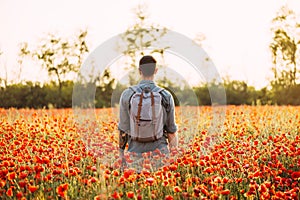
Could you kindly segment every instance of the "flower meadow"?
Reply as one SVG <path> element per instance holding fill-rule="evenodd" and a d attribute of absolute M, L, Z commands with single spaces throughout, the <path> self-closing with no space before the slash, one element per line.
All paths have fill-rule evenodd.
<path fill-rule="evenodd" d="M 300 107 L 280 106 L 226 106 L 225 119 L 219 127 L 218 132 L 210 133 L 212 117 L 212 107 L 199 107 L 199 114 L 194 107 L 188 108 L 183 112 L 177 107 L 176 116 L 178 126 L 179 148 L 171 151 L 170 156 L 145 157 L 142 165 L 143 169 L 139 172 L 130 167 L 120 168 L 117 122 L 113 109 L 95 109 L 95 120 L 85 120 L 83 125 L 76 122 L 72 109 L 45 110 L 15 109 L 0 109 L 0 199 L 139 199 L 161 199 L 165 200 L 182 199 L 300 199 Z M 154 170 L 151 166 L 151 159 L 161 159 L 164 165 Z M 126 155 L 127 163 L 131 162 L 130 157 Z"/>

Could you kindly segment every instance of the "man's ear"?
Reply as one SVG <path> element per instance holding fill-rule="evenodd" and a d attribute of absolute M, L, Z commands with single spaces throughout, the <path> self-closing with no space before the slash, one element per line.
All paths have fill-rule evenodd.
<path fill-rule="evenodd" d="M 155 68 L 154 73 L 155 75 L 157 73 L 158 69 L 159 68 Z"/>
<path fill-rule="evenodd" d="M 140 68 L 139 70 L 139 75 L 143 76 L 142 75 L 142 72 Z"/>

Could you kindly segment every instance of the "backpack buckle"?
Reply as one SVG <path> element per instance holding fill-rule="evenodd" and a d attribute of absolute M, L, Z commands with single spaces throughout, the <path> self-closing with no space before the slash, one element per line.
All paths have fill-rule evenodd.
<path fill-rule="evenodd" d="M 152 89 L 148 86 L 143 89 L 143 90 L 145 93 L 149 93 L 151 90 Z"/>

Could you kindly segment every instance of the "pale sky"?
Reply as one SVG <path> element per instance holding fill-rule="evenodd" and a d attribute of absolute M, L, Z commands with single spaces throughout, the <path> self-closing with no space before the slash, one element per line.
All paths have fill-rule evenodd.
<path fill-rule="evenodd" d="M 287 1 L 281 0 L 213 0 L 209 1 L 199 0 L 187 0 L 183 1 L 171 0 L 154 0 L 150 1 L 126 0 L 107 0 L 103 1 L 95 0 L 78 1 L 74 0 L 54 0 L 50 1 L 32 0 L 19 1 L 15 0 L 0 0 L 0 49 L 3 53 L 0 57 L 0 77 L 5 77 L 5 65 L 10 79 L 16 79 L 15 74 L 18 70 L 17 58 L 18 44 L 24 42 L 34 45 L 48 33 L 56 33 L 62 36 L 70 36 L 80 29 L 89 28 L 88 41 L 91 51 L 111 37 L 123 32 L 135 21 L 132 9 L 140 3 L 147 3 L 150 16 L 150 21 L 173 30 L 194 39 L 199 32 L 206 36 L 203 47 L 211 58 L 222 76 L 229 76 L 233 79 L 244 80 L 258 88 L 266 85 L 272 74 L 270 70 L 272 66 L 269 45 L 272 36 L 270 30 L 271 20 L 282 5 L 288 4 L 296 13 L 300 14 L 300 1 L 296 0 Z M 28 79 L 37 80 L 47 74 L 39 68 L 31 64 L 22 69 L 21 79 Z"/>

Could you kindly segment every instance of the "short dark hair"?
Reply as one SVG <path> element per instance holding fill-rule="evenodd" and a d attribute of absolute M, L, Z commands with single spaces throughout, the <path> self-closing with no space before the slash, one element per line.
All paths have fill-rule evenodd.
<path fill-rule="evenodd" d="M 139 64 L 139 68 L 144 76 L 148 77 L 153 75 L 156 67 L 156 61 L 152 56 L 148 55 L 144 56 L 140 59 Z"/>

